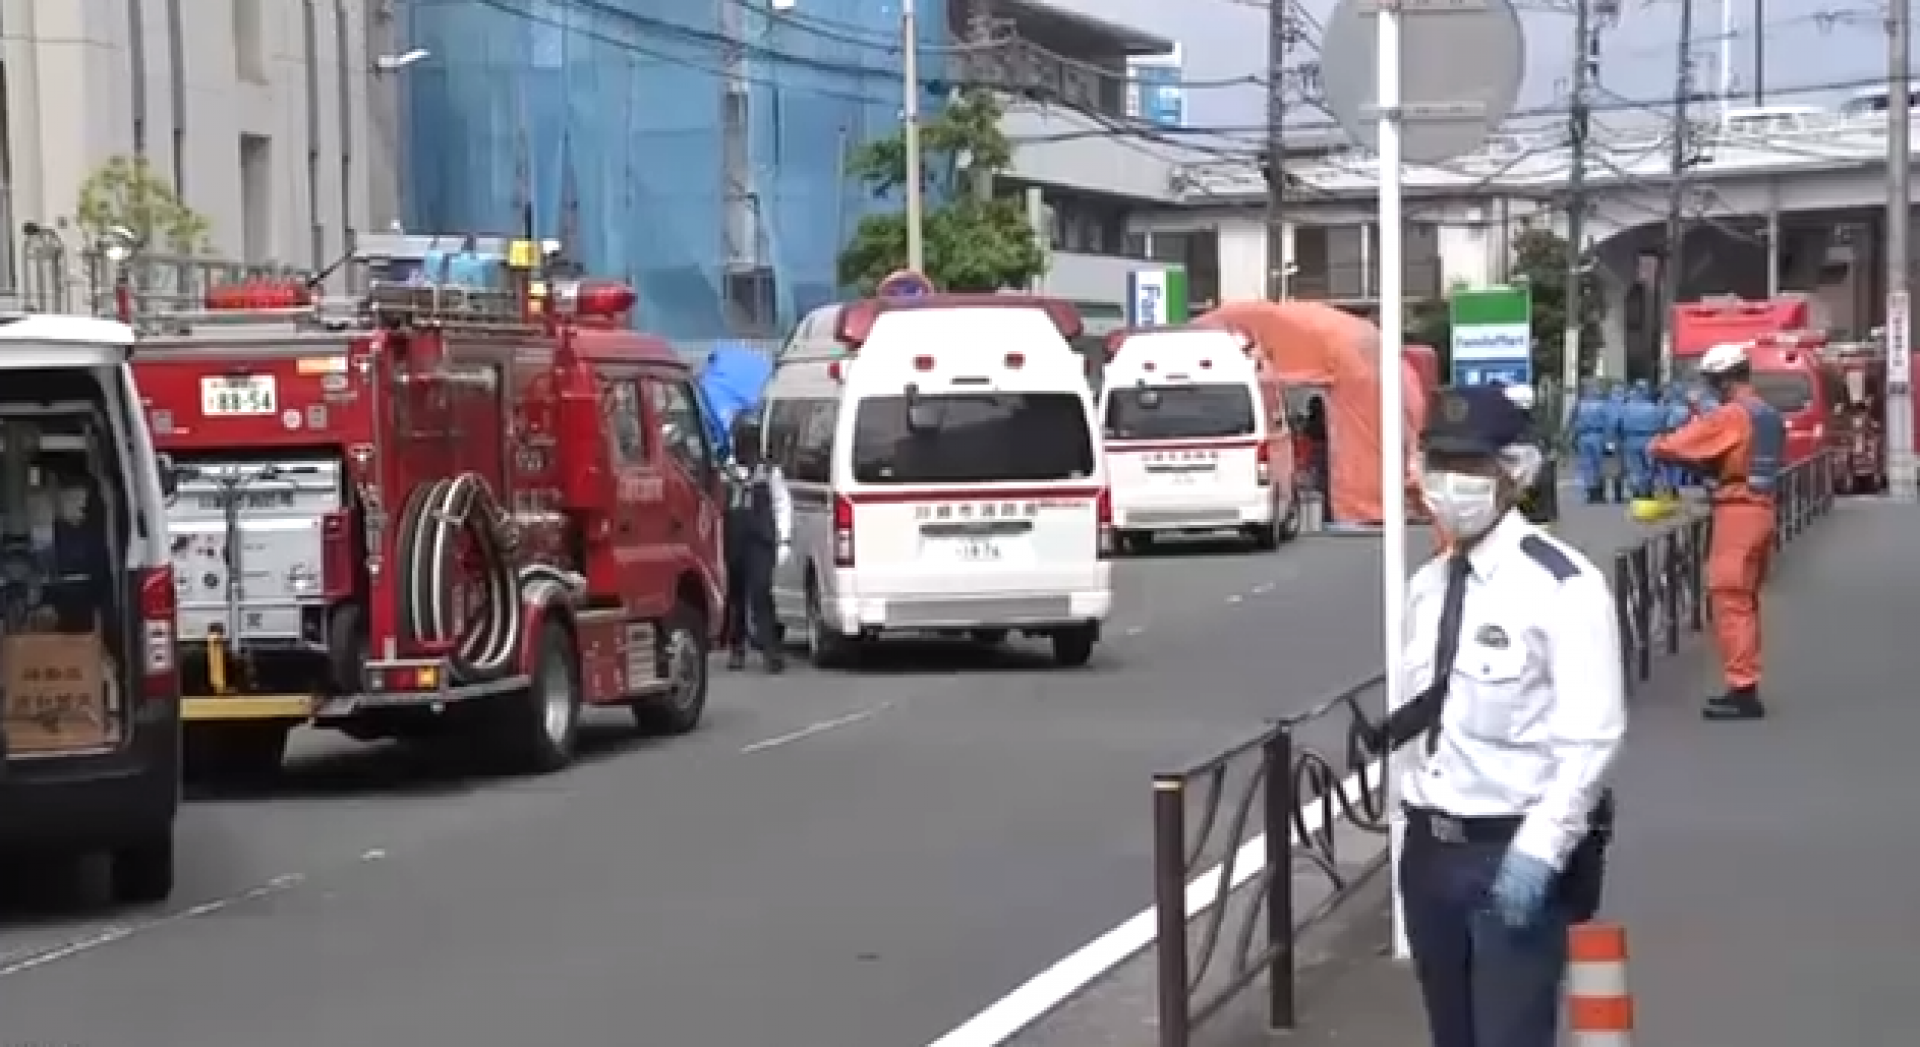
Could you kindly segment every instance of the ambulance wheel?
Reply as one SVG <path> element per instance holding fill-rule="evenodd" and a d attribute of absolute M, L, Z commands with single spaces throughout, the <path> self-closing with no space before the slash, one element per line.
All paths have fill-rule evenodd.
<path fill-rule="evenodd" d="M 1286 512 L 1277 529 L 1277 540 L 1282 543 L 1290 542 L 1299 537 L 1302 526 L 1302 504 L 1300 490 L 1297 484 L 1292 490 Z"/>
<path fill-rule="evenodd" d="M 172 895 L 175 885 L 175 857 L 172 831 L 170 826 L 153 836 L 114 848 L 108 855 L 109 889 L 111 898 L 115 903 L 137 905 L 164 902 Z"/>
<path fill-rule="evenodd" d="M 291 724 L 275 721 L 235 721 L 191 725 L 183 732 L 182 745 L 185 778 L 189 781 L 212 786 L 256 786 L 272 780 L 280 772 Z"/>
<path fill-rule="evenodd" d="M 1054 659 L 1057 665 L 1067 668 L 1084 667 L 1091 659 L 1098 636 L 1098 628 L 1092 625 L 1079 625 L 1056 630 L 1051 636 Z"/>
<path fill-rule="evenodd" d="M 853 660 L 855 653 L 854 642 L 838 633 L 825 618 L 822 598 L 816 578 L 810 574 L 806 586 L 806 626 L 805 645 L 810 663 L 818 668 L 829 669 L 845 666 Z"/>
<path fill-rule="evenodd" d="M 549 619 L 543 623 L 529 689 L 502 697 L 489 718 L 499 756 L 503 757 L 509 770 L 539 773 L 558 771 L 575 759 L 582 698 L 579 666 L 571 634 L 562 622 Z"/>
<path fill-rule="evenodd" d="M 709 665 L 708 634 L 703 615 L 694 607 L 681 602 L 668 617 L 661 632 L 660 672 L 672 685 L 666 693 L 634 704 L 632 708 L 638 726 L 647 733 L 661 735 L 681 735 L 692 731 L 701 723 L 709 689 Z"/>
<path fill-rule="evenodd" d="M 969 638 L 973 643 L 984 646 L 994 646 L 1005 642 L 1009 635 L 1009 630 L 1004 628 L 982 628 L 969 630 Z"/>

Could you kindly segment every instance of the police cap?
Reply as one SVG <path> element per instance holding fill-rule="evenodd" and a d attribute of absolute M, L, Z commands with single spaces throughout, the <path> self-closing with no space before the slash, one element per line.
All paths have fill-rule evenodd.
<path fill-rule="evenodd" d="M 1510 400 L 1502 386 L 1490 385 L 1447 389 L 1440 393 L 1422 434 L 1422 448 L 1430 453 L 1496 456 L 1507 447 L 1523 442 L 1529 430 L 1528 414 Z"/>

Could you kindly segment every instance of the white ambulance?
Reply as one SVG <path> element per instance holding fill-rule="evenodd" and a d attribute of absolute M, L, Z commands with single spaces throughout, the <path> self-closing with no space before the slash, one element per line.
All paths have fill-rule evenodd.
<path fill-rule="evenodd" d="M 767 391 L 763 421 L 766 454 L 785 473 L 794 503 L 794 555 L 776 571 L 774 602 L 783 632 L 803 638 L 813 662 L 825 666 L 847 662 L 863 642 L 901 633 L 966 635 L 991 644 L 1014 632 L 1050 638 L 1057 663 L 1074 667 L 1088 662 L 1112 603 L 1110 508 L 1097 424 L 1082 362 L 1068 341 L 1081 331 L 1071 304 L 1027 295 L 952 295 L 866 300 L 825 308 L 804 321 L 783 351 Z"/>
<path fill-rule="evenodd" d="M 1293 442 L 1280 383 L 1264 368 L 1258 347 L 1242 335 L 1224 330 L 1176 327 L 1122 331 L 1111 335 L 1100 409 L 1120 548 L 1134 552 L 1148 545 L 1157 534 L 1238 531 L 1260 549 L 1271 549 L 1299 534 L 1300 496 L 1296 482 Z"/>

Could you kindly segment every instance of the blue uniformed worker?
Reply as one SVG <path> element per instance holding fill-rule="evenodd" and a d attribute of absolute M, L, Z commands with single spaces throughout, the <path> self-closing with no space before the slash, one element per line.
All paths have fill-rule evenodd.
<path fill-rule="evenodd" d="M 784 658 L 773 606 L 772 592 L 774 571 L 791 556 L 792 502 L 781 468 L 764 460 L 759 421 L 751 415 L 741 415 L 732 428 L 733 453 L 724 470 L 726 488 L 725 545 L 727 576 L 726 631 L 730 645 L 729 668 L 744 668 L 749 641 L 762 652 L 767 670 L 776 673 L 784 669 Z"/>
<path fill-rule="evenodd" d="M 1540 464 L 1540 448 L 1525 438 L 1527 419 L 1498 389 L 1459 389 L 1445 394 L 1423 432 L 1422 486 L 1436 519 L 1454 537 L 1451 554 L 1428 563 L 1409 582 L 1405 692 L 1414 697 L 1391 717 L 1381 734 L 1390 745 L 1410 741 L 1416 757 L 1402 785 L 1407 831 L 1400 869 L 1406 929 L 1435 1047 L 1554 1047 L 1569 923 L 1591 918 L 1598 899 L 1613 804 L 1601 785 L 1625 735 L 1626 713 L 1614 604 L 1604 577 L 1580 552 L 1537 529 L 1513 507 Z"/>
<path fill-rule="evenodd" d="M 1605 458 L 1611 416 L 1605 394 L 1597 381 L 1589 379 L 1581 388 L 1569 420 L 1569 442 L 1574 451 L 1577 477 L 1589 504 L 1604 502 Z"/>
<path fill-rule="evenodd" d="M 1619 419 L 1621 434 L 1621 452 L 1628 494 L 1632 498 L 1648 498 L 1654 494 L 1653 462 L 1647 450 L 1652 442 L 1665 428 L 1666 412 L 1654 399 L 1649 383 L 1641 379 L 1630 387 Z"/>

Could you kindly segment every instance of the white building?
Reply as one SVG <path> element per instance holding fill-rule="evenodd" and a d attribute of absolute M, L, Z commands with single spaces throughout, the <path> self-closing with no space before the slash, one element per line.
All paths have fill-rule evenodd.
<path fill-rule="evenodd" d="M 213 252 L 224 258 L 302 266 L 322 266 L 340 254 L 351 230 L 384 226 L 397 216 L 397 130 L 392 97 L 373 61 L 392 37 L 393 0 L 0 0 L 1 125 L 0 210 L 8 243 L 0 284 L 18 286 L 18 231 L 27 220 L 49 224 L 73 215 L 87 176 L 112 158 L 140 156 L 210 223 Z"/>

